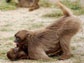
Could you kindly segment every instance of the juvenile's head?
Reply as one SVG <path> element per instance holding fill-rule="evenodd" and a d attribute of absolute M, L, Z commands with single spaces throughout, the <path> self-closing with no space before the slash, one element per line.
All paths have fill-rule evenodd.
<path fill-rule="evenodd" d="M 7 52 L 7 56 L 9 60 L 10 59 L 12 61 L 17 60 L 17 54 L 16 53 L 18 52 L 18 48 L 11 48 L 13 49 L 9 49 L 11 50 Z"/>
<path fill-rule="evenodd" d="M 12 62 L 13 61 L 21 59 L 27 59 L 28 58 L 27 54 L 23 51 L 19 51 L 18 48 L 12 48 L 11 50 L 7 52 L 7 53 L 8 60 L 9 58 Z"/>

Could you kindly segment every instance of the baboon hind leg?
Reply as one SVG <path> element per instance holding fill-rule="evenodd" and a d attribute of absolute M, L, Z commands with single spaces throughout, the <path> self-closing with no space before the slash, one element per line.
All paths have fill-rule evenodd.
<path fill-rule="evenodd" d="M 71 37 L 73 37 L 69 35 L 65 35 L 60 38 L 60 43 L 63 53 L 61 57 L 58 59 L 61 60 L 70 58 L 71 54 L 71 50 L 70 45 Z"/>
<path fill-rule="evenodd" d="M 39 5 L 37 3 L 35 6 L 29 9 L 29 11 L 31 11 L 35 10 L 39 8 Z"/>
<path fill-rule="evenodd" d="M 32 6 L 30 7 L 33 7 L 28 10 L 31 11 L 35 10 L 39 8 L 39 3 L 38 5 L 39 0 L 33 0 Z"/>

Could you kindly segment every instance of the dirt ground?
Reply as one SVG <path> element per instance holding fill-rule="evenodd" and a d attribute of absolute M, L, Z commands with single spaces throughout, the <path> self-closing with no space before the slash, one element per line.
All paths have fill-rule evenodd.
<path fill-rule="evenodd" d="M 14 34 L 18 31 L 24 29 L 29 30 L 33 30 L 42 28 L 55 21 L 57 18 L 43 18 L 42 15 L 45 15 L 47 13 L 53 12 L 57 10 L 55 9 L 48 8 L 44 9 L 46 8 L 41 8 L 32 12 L 29 12 L 28 9 L 22 8 L 20 9 L 8 11 L 0 11 L 0 63 L 29 63 L 27 62 L 32 63 L 84 63 L 84 33 L 83 29 L 84 29 L 83 27 L 78 34 L 74 37 L 73 38 L 71 44 L 72 49 L 73 57 L 69 58 L 71 59 L 64 60 L 58 61 L 60 60 L 55 60 L 44 62 L 46 61 L 35 61 L 27 60 L 23 60 L 12 62 L 7 59 L 6 54 L 9 49 L 14 47 L 15 45 L 13 42 L 14 38 Z M 82 16 L 78 16 L 82 21 L 84 25 L 84 15 L 80 15 Z"/>

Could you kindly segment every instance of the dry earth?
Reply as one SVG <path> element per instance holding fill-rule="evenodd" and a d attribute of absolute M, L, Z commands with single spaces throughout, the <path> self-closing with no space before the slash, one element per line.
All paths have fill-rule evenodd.
<path fill-rule="evenodd" d="M 56 11 L 56 9 L 51 8 L 53 9 L 48 8 L 44 9 L 46 8 L 41 8 L 32 12 L 29 12 L 28 9 L 20 9 L 8 11 L 0 11 L 0 63 L 84 63 L 84 34 L 83 29 L 73 38 L 71 43 L 72 49 L 73 57 L 69 58 L 71 59 L 59 61 L 60 60 L 53 60 L 45 62 L 46 61 L 35 61 L 23 60 L 12 62 L 7 59 L 6 54 L 9 49 L 15 46 L 13 42 L 14 37 L 13 37 L 16 32 L 23 29 L 29 30 L 27 29 L 32 30 L 42 28 L 56 20 L 56 18 L 44 18 L 41 16 L 47 13 Z M 81 16 L 78 16 L 83 22 L 84 25 L 84 17 L 82 14 Z"/>

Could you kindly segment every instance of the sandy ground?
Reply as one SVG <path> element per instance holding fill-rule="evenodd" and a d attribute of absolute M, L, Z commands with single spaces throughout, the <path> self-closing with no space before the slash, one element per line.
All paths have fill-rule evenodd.
<path fill-rule="evenodd" d="M 14 37 L 13 37 L 16 32 L 23 29 L 30 30 L 32 30 L 42 28 L 56 20 L 56 18 L 43 18 L 42 15 L 46 15 L 44 14 L 52 12 L 56 11 L 56 9 L 51 8 L 53 9 L 48 8 L 44 9 L 45 8 L 41 8 L 32 12 L 29 12 L 28 9 L 20 9 L 8 11 L 0 11 L 0 63 L 12 63 L 14 62 L 9 61 L 6 56 L 7 51 L 11 48 L 15 46 L 13 42 Z M 57 60 L 45 62 L 43 61 L 31 61 L 27 60 L 15 61 L 14 63 L 20 63 L 18 62 L 23 63 L 29 63 L 27 62 L 32 63 L 84 63 L 84 34 L 83 30 L 84 28 L 82 28 L 82 30 L 72 39 L 71 46 L 72 48 L 72 52 L 74 56 L 67 60 L 63 60 L 59 61 L 60 60 L 55 61 Z M 82 21 L 84 25 L 84 17 L 82 14 L 81 16 L 78 16 Z"/>

